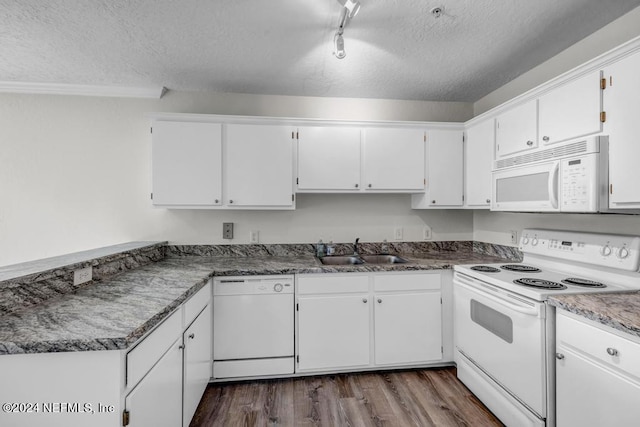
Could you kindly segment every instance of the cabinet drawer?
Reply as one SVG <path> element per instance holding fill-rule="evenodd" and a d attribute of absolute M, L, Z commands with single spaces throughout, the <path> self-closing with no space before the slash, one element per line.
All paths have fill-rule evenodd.
<path fill-rule="evenodd" d="M 369 279 L 368 275 L 352 274 L 348 275 L 322 274 L 320 275 L 302 275 L 298 276 L 298 294 L 316 294 L 365 293 L 369 292 Z"/>
<path fill-rule="evenodd" d="M 625 372 L 640 379 L 640 344 L 612 333 L 593 325 L 582 322 L 571 317 L 563 315 L 558 312 L 556 327 L 557 327 L 557 345 L 571 347 L 609 366 Z M 615 352 L 615 355 L 610 355 L 609 352 Z"/>
<path fill-rule="evenodd" d="M 436 290 L 441 288 L 441 277 L 440 273 L 402 274 L 393 273 L 391 274 L 382 274 L 374 276 L 374 292 L 389 291 L 402 291 L 425 290 Z"/>
<path fill-rule="evenodd" d="M 185 327 L 191 324 L 192 322 L 202 310 L 209 302 L 211 298 L 212 293 L 211 286 L 211 279 L 207 284 L 188 300 L 184 305 L 184 323 Z"/>
<path fill-rule="evenodd" d="M 144 340 L 137 345 L 127 354 L 126 367 L 126 384 L 131 387 L 138 383 L 155 364 L 182 333 L 182 307 L 180 307 L 147 336 Z"/>

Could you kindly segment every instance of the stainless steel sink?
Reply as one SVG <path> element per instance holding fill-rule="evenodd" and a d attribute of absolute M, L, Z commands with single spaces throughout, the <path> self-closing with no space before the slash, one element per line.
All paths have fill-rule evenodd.
<path fill-rule="evenodd" d="M 320 258 L 321 262 L 325 265 L 347 265 L 362 264 L 365 262 L 359 257 L 354 255 L 346 256 L 335 256 L 327 256 Z"/>
<path fill-rule="evenodd" d="M 388 264 L 405 263 L 409 261 L 397 255 L 385 254 L 377 254 L 375 255 L 361 255 L 361 257 L 366 263 L 375 264 Z"/>

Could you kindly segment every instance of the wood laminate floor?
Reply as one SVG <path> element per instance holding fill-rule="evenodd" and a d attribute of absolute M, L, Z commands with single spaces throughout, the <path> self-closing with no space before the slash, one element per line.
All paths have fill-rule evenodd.
<path fill-rule="evenodd" d="M 456 377 L 455 367 L 434 369 L 344 374 L 209 385 L 191 423 L 191 427 L 228 426 L 458 426 L 503 426 Z"/>

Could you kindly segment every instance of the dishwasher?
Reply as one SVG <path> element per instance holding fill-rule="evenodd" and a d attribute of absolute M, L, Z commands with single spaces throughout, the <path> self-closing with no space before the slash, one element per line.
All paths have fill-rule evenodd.
<path fill-rule="evenodd" d="M 294 370 L 294 278 L 290 275 L 268 276 L 221 277 L 214 279 L 213 298 L 213 380 L 292 374 Z"/>

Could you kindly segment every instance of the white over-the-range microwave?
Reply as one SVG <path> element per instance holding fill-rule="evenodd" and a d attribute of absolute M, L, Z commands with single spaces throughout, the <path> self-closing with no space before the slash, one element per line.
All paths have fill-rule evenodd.
<path fill-rule="evenodd" d="M 608 136 L 592 136 L 535 152 L 496 161 L 492 175 L 493 194 L 491 210 L 500 211 L 535 212 L 573 212 L 578 213 L 617 212 L 609 208 Z"/>

